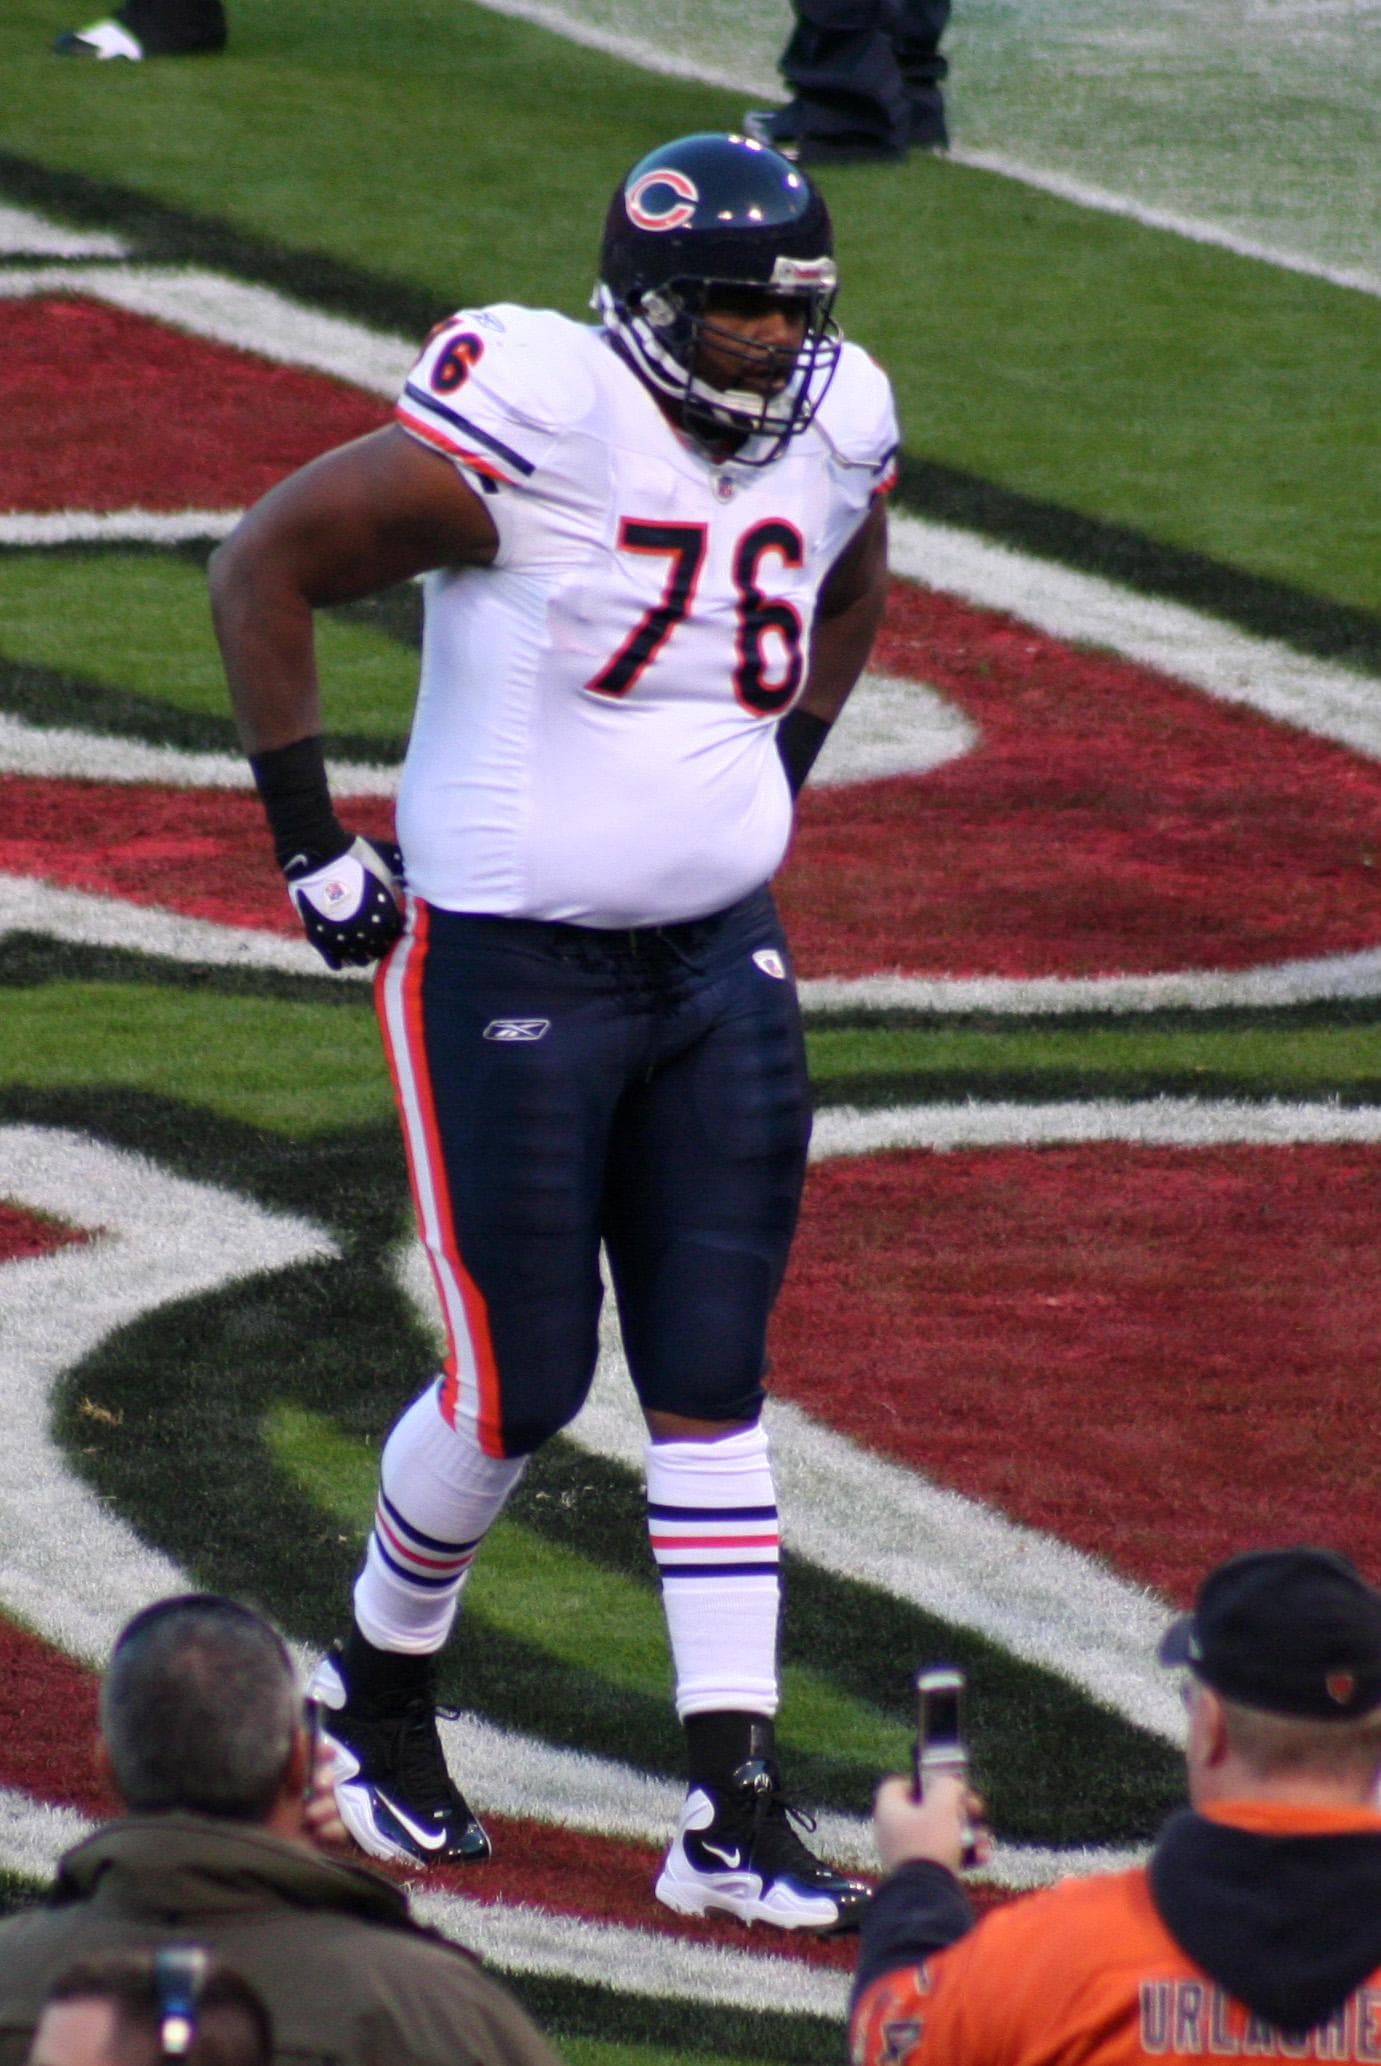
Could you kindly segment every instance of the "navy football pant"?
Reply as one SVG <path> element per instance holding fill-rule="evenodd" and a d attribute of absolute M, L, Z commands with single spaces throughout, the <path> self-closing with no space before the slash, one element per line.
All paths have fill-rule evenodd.
<path fill-rule="evenodd" d="M 404 1128 L 419 1224 L 436 1277 L 449 1339 L 441 1404 L 452 1425 L 467 1419 L 490 1456 L 528 1454 L 579 1412 L 594 1374 L 600 1305 L 599 1244 L 606 1243 L 632 1379 L 643 1408 L 723 1423 L 752 1422 L 761 1410 L 766 1330 L 797 1218 L 810 1122 L 803 1039 L 784 941 L 766 889 L 712 918 L 617 932 L 541 921 L 455 914 L 413 900 L 407 932 L 380 971 L 377 996 Z"/>

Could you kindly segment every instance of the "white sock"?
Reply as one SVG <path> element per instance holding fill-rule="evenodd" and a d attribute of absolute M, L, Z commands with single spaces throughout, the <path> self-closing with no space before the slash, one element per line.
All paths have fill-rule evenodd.
<path fill-rule="evenodd" d="M 481 1542 L 524 1472 L 527 1458 L 491 1458 L 480 1447 L 468 1422 L 451 1426 L 441 1415 L 435 1382 L 412 1403 L 392 1429 L 383 1452 L 376 1517 L 363 1566 L 354 1589 L 355 1619 L 364 1637 L 378 1648 L 410 1654 L 433 1653 L 444 1644 L 455 1618 L 460 1592 Z"/>
<path fill-rule="evenodd" d="M 677 1716 L 728 1709 L 774 1716 L 778 1702 L 779 1526 L 767 1432 L 760 1424 L 723 1440 L 650 1443 L 646 1454 L 649 1533 L 659 1572 L 675 1674 Z"/>

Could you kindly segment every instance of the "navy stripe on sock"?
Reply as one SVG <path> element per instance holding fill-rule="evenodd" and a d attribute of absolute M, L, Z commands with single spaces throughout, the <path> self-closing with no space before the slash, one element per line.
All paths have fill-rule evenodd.
<path fill-rule="evenodd" d="M 778 1520 L 779 1512 L 777 1505 L 745 1507 L 699 1507 L 667 1505 L 648 1501 L 647 1512 L 650 1519 L 721 1522 L 761 1520 Z"/>
<path fill-rule="evenodd" d="M 432 1550 L 450 1556 L 459 1556 L 473 1550 L 481 1538 L 455 1543 L 428 1536 L 407 1522 L 380 1488 L 379 1502 L 390 1518 L 407 1538 L 422 1549 Z"/>
<path fill-rule="evenodd" d="M 371 1538 L 382 1560 L 393 1573 L 410 1585 L 429 1590 L 440 1590 L 457 1585 L 465 1573 L 459 1572 L 447 1576 L 435 1577 L 421 1576 L 396 1560 L 391 1554 L 375 1529 Z"/>
<path fill-rule="evenodd" d="M 740 1563 L 725 1563 L 682 1565 L 659 1562 L 658 1568 L 662 1580 L 686 1578 L 711 1578 L 745 1576 L 773 1577 L 779 1573 L 780 1565 L 775 1559 L 770 1562 Z"/>

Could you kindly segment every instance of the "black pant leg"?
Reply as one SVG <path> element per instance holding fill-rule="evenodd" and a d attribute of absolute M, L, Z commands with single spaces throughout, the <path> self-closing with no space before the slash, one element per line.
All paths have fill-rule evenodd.
<path fill-rule="evenodd" d="M 904 150 L 910 135 L 909 103 L 889 34 L 887 0 L 796 0 L 796 24 L 782 57 L 781 69 L 799 104 L 800 135 L 833 141 L 851 141 Z"/>
<path fill-rule="evenodd" d="M 948 62 L 938 47 L 951 15 L 951 0 L 892 0 L 894 19 L 892 34 L 896 61 L 909 105 L 910 141 L 927 146 L 944 145 L 948 139 L 941 83 L 948 74 Z"/>
<path fill-rule="evenodd" d="M 125 0 L 116 17 L 140 43 L 146 56 L 188 54 L 200 51 L 219 51 L 227 41 L 227 24 L 222 0 Z"/>

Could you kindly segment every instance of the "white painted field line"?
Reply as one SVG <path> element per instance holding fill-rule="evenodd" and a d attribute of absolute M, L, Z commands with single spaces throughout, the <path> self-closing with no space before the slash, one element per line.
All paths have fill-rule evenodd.
<path fill-rule="evenodd" d="M 96 1232 L 91 1243 L 4 1265 L 0 1307 L 0 1391 L 6 1435 L 0 1454 L 0 1603 L 87 1662 L 103 1659 L 122 1622 L 150 1600 L 185 1588 L 186 1580 L 173 1560 L 148 1546 L 75 1475 L 49 1427 L 51 1393 L 60 1375 L 117 1330 L 159 1306 L 265 1271 L 336 1253 L 328 1236 L 302 1219 L 271 1213 L 236 1193 L 174 1176 L 141 1156 L 59 1128 L 0 1125 L 0 1196 Z"/>
<path fill-rule="evenodd" d="M 1057 171 L 1034 167 L 1001 153 L 956 148 L 946 154 L 952 163 L 995 174 L 1095 212 L 1107 213 L 1239 256 L 1372 296 L 1381 295 L 1381 274 L 1369 268 L 1338 267 L 1313 257 L 1245 237 L 1215 222 L 1157 206 Z"/>
<path fill-rule="evenodd" d="M 677 1936 L 598 1922 L 522 1904 L 484 1903 L 429 1889 L 423 1882 L 409 1891 L 414 1918 L 476 1952 L 496 1968 L 514 1973 L 539 1973 L 646 1995 L 708 2002 L 715 2005 L 842 2018 L 849 1985 L 848 1975 L 811 1967 L 771 1952 L 766 1934 L 761 1951 L 694 1942 Z M 0 1866 L 46 1884 L 60 1856 L 92 1834 L 96 1826 L 75 1810 L 47 1805 L 16 1789 L 0 1788 Z"/>
<path fill-rule="evenodd" d="M 28 933 L 77 945 L 134 951 L 169 960 L 213 967 L 253 968 L 294 976 L 328 976 L 324 964 L 303 938 L 231 926 L 130 903 L 126 900 L 57 887 L 29 877 L 0 874 L 0 939 L 18 933 Z M 372 968 L 340 971 L 343 979 L 368 982 L 372 979 Z"/>
<path fill-rule="evenodd" d="M 0 771 L 36 779 L 79 780 L 225 790 L 251 790 L 254 785 L 247 760 L 239 753 L 206 752 L 154 745 L 135 739 L 71 728 L 48 728 L 0 712 Z M 394 796 L 398 786 L 400 767 L 331 761 L 327 769 L 336 798 Z"/>
<path fill-rule="evenodd" d="M 103 232 L 77 230 L 36 213 L 6 204 L 0 204 L 0 257 L 87 259 L 92 258 L 120 259 L 127 256 L 129 247 L 123 239 Z"/>
<path fill-rule="evenodd" d="M 898 512 L 892 521 L 890 558 L 893 572 L 986 608 L 1007 612 L 1061 640 L 1100 647 L 1199 689 L 1217 700 L 1246 705 L 1266 716 L 1349 747 L 1372 758 L 1381 758 L 1381 682 L 1354 671 L 1298 652 L 1280 642 L 1257 638 L 1189 607 L 1142 596 L 1129 588 L 997 545 L 975 534 Z"/>
<path fill-rule="evenodd" d="M 829 1107 L 817 1114 L 810 1154 L 813 1161 L 906 1148 L 943 1152 L 995 1147 L 1120 1143 L 1143 1147 L 1177 1147 L 1371 1144 L 1381 1140 L 1381 1106 L 1346 1107 L 1334 1101 L 1197 1099 L 1165 1096 L 1143 1099 L 1098 1099 L 1032 1104 L 1002 1101 L 912 1105 L 867 1109 Z"/>
<path fill-rule="evenodd" d="M 812 1013 L 831 1014 L 899 1009 L 938 1014 L 1057 1015 L 1091 1011 L 1112 1013 L 1288 1007 L 1309 1002 L 1365 999 L 1381 995 L 1381 948 L 1235 970 L 1180 971 L 1154 975 L 1077 978 L 911 977 L 900 975 L 807 979 L 799 985 L 803 1005 Z"/>
<path fill-rule="evenodd" d="M 54 266 L 0 271 L 0 297 L 65 293 L 86 295 L 283 364 L 303 366 L 390 398 L 397 394 L 416 350 L 416 342 L 390 336 L 289 300 L 272 289 L 245 284 L 208 271 L 144 267 Z"/>
<path fill-rule="evenodd" d="M 0 547 L 22 548 L 53 547 L 79 543 L 117 544 L 124 542 L 174 545 L 224 537 L 234 528 L 242 512 L 235 510 L 148 511 L 134 508 L 114 512 L 68 511 L 28 514 L 0 513 Z"/>
<path fill-rule="evenodd" d="M 897 976 L 808 980 L 799 986 L 807 1010 L 824 1014 L 900 1009 L 937 1013 L 1059 1014 L 1084 1011 L 1143 1012 L 1169 1008 L 1204 1010 L 1248 1006 L 1271 1008 L 1318 1000 L 1363 999 L 1381 995 L 1381 949 L 1270 966 L 1242 972 L 1205 972 L 1134 978 L 922 979 Z M 191 964 L 259 969 L 329 981 L 371 982 L 372 969 L 328 970 L 303 939 L 199 919 L 0 872 L 0 938 L 23 932 L 86 946 L 122 949 Z"/>
<path fill-rule="evenodd" d="M 489 1905 L 424 1890 L 413 1898 L 418 1917 L 469 1945 L 502 1970 L 547 1974 L 607 1986 L 616 1975 L 619 1991 L 706 2002 L 715 2006 L 843 2018 L 849 1989 L 849 1975 L 816 1968 L 763 1951 L 756 1953 L 608 1923 L 597 1924 L 523 1905 Z"/>
<path fill-rule="evenodd" d="M 824 1570 L 880 1589 L 959 1626 L 974 1629 L 1019 1656 L 1072 1682 L 1106 1707 L 1172 1742 L 1182 1741 L 1183 1715 L 1176 1691 L 1154 1660 L 1154 1648 L 1172 1611 L 1165 1602 L 1086 1555 L 858 1446 L 787 1402 L 770 1399 L 765 1414 L 777 1461 L 787 1544 Z M 589 1401 L 566 1432 L 573 1441 L 640 1473 L 646 1437 L 634 1404 L 611 1298 L 605 1300 L 598 1371 Z M 856 1857 L 857 1830 L 821 1828 L 830 1855 Z"/>

